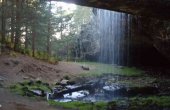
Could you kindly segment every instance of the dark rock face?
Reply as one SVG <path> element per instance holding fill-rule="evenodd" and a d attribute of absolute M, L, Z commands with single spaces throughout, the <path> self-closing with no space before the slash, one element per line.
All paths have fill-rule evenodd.
<path fill-rule="evenodd" d="M 93 7 L 105 9 L 116 11 L 128 13 L 135 15 L 137 15 L 149 17 L 154 17 L 164 19 L 170 19 L 170 1 L 168 0 L 52 0 L 55 1 L 60 1 L 74 3 L 80 5 Z"/>
<path fill-rule="evenodd" d="M 156 19 L 143 17 L 138 17 L 137 21 L 141 23 L 139 24 L 140 28 L 140 32 L 138 34 L 145 36 L 146 37 L 142 39 L 148 38 L 147 39 L 146 42 L 154 48 L 161 54 L 159 55 L 165 58 L 169 61 L 166 62 L 169 62 L 170 61 L 170 56 L 169 57 L 170 51 L 170 21 Z M 154 55 L 153 56 L 154 58 Z"/>

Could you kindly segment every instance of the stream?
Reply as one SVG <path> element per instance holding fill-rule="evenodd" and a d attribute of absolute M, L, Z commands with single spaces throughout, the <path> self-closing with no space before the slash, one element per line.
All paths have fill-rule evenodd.
<path fill-rule="evenodd" d="M 118 81 L 120 76 L 112 75 L 104 75 L 104 76 L 96 78 L 92 80 L 88 80 L 80 83 L 72 84 L 74 85 L 66 84 L 58 84 L 53 90 L 53 92 L 48 94 L 47 97 L 48 99 L 52 99 L 59 102 L 81 101 L 90 102 L 94 102 L 103 101 L 108 102 L 118 98 L 125 98 L 137 96 L 144 96 L 155 95 L 159 93 L 158 88 L 154 86 L 135 87 L 127 85 L 128 84 L 120 84 L 116 82 Z"/>

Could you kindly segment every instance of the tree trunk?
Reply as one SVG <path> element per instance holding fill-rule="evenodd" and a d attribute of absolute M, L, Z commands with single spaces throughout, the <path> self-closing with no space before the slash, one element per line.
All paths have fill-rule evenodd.
<path fill-rule="evenodd" d="M 14 42 L 14 28 L 15 30 L 14 25 L 15 18 L 14 11 L 14 3 L 15 5 L 14 0 L 12 0 L 12 4 L 11 15 L 11 44 L 15 43 Z M 12 45 L 11 46 L 12 48 Z"/>
<path fill-rule="evenodd" d="M 19 51 L 20 49 L 20 15 L 21 7 L 20 9 L 21 1 L 20 0 L 16 0 L 16 33 L 15 38 L 14 49 L 15 51 Z"/>
<path fill-rule="evenodd" d="M 26 21 L 25 26 L 25 34 L 26 32 L 25 37 L 25 43 L 24 41 L 25 47 L 26 52 L 28 49 L 28 45 L 29 41 L 27 40 L 29 40 L 28 35 L 28 21 Z M 26 10 L 29 6 L 28 5 L 28 0 L 25 0 L 26 8 L 25 8 Z M 28 14 L 27 12 L 26 15 Z"/>
<path fill-rule="evenodd" d="M 51 55 L 51 45 L 50 41 L 51 31 L 51 0 L 50 2 L 49 11 L 50 15 L 48 25 L 48 30 L 47 43 L 47 52 L 49 58 Z"/>
<path fill-rule="evenodd" d="M 5 27 L 6 23 L 5 18 L 5 0 L 2 0 L 2 11 L 1 15 L 2 13 L 1 20 L 2 24 L 1 27 L 2 31 L 1 36 L 2 37 L 1 40 L 1 53 L 5 52 L 5 30 L 6 32 Z"/>
<path fill-rule="evenodd" d="M 28 27 L 26 26 L 25 31 L 26 35 L 25 33 L 25 50 L 28 50 Z"/>
<path fill-rule="evenodd" d="M 35 34 L 35 29 L 33 29 L 32 36 L 32 57 L 35 57 L 35 38 L 36 32 Z"/>

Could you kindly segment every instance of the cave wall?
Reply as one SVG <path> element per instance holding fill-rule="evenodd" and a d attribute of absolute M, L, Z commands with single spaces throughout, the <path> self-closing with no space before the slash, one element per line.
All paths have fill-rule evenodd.
<path fill-rule="evenodd" d="M 133 21 L 132 34 L 133 32 L 131 43 L 131 63 L 136 65 L 149 66 L 169 66 L 170 64 L 170 22 L 167 20 L 162 20 L 155 18 L 151 18 L 138 16 L 134 16 Z"/>
<path fill-rule="evenodd" d="M 130 14 L 142 16 L 149 17 L 157 18 L 161 19 L 165 19 L 170 20 L 170 0 L 51 0 L 54 1 L 60 1 L 64 2 L 73 3 L 79 5 L 85 6 L 98 8 L 111 10 L 115 11 L 128 13 Z"/>

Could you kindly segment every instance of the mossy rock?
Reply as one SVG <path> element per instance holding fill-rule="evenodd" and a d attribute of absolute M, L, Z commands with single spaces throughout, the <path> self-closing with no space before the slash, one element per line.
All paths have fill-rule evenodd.
<path fill-rule="evenodd" d="M 52 90 L 49 85 L 48 83 L 43 83 L 40 81 L 32 82 L 34 81 L 27 81 L 23 82 L 21 84 L 21 82 L 16 84 L 9 87 L 11 91 L 23 96 L 30 96 L 28 97 L 36 96 L 40 96 L 45 97 L 45 95 L 46 97 L 45 92 L 51 92 Z M 42 93 L 42 95 L 38 95 L 31 90 L 40 90 Z"/>

